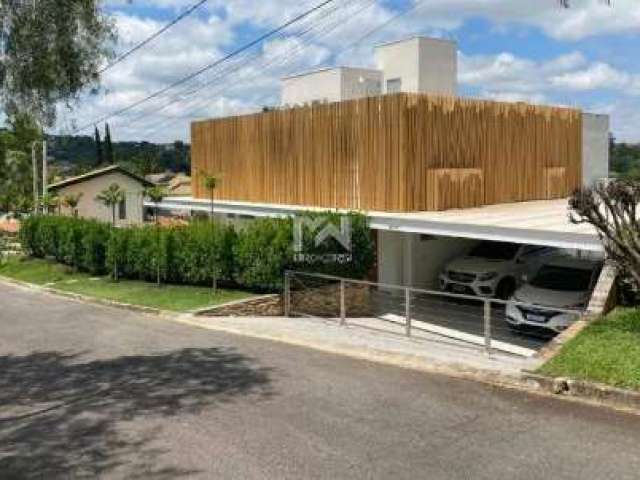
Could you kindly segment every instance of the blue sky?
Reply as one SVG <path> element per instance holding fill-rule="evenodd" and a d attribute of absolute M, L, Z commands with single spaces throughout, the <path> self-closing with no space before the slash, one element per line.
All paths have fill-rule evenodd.
<path fill-rule="evenodd" d="M 380 42 L 420 34 L 451 38 L 458 42 L 460 95 L 573 106 L 610 115 L 614 135 L 626 141 L 640 142 L 640 8 L 638 0 L 616 0 L 611 8 L 599 0 L 572 0 L 572 9 L 562 9 L 556 0 L 336 0 L 307 21 L 238 58 L 235 63 L 212 70 L 185 85 L 110 121 L 115 138 L 162 141 L 188 137 L 190 119 L 247 112 L 279 102 L 279 78 L 286 74 L 315 67 L 336 64 L 373 65 L 373 45 Z M 105 73 L 101 94 L 83 99 L 74 112 L 65 112 L 59 124 L 61 131 L 94 119 L 130 104 L 233 50 L 246 42 L 320 2 L 316 0 L 211 0 L 143 50 Z M 116 49 L 122 51 L 146 37 L 196 1 L 190 0 L 111 0 L 106 3 L 109 14 L 113 14 L 121 37 Z M 358 45 L 350 45 L 368 33 Z M 399 15 L 409 7 L 410 14 Z"/>

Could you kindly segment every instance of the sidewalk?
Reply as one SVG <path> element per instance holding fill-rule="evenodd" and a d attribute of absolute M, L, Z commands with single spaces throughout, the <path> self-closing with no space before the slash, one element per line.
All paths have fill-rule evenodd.
<path fill-rule="evenodd" d="M 454 376 L 480 379 L 500 384 L 522 382 L 522 369 L 535 369 L 541 361 L 531 358 L 525 358 L 495 351 L 490 356 L 480 347 L 426 332 L 410 338 L 405 336 L 403 326 L 370 319 L 349 319 L 347 325 L 341 327 L 337 319 L 268 317 L 212 317 L 188 315 L 179 315 L 177 321 L 209 329 L 281 342 L 372 361 L 385 363 L 407 368 L 444 373 Z"/>

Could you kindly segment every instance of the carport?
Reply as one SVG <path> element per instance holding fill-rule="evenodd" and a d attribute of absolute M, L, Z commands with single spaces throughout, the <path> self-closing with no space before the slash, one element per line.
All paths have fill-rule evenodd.
<path fill-rule="evenodd" d="M 440 212 L 425 212 L 402 214 L 380 213 L 371 215 L 371 227 L 377 231 L 378 251 L 378 266 L 377 281 L 383 284 L 403 285 L 420 289 L 438 290 L 438 276 L 450 261 L 464 254 L 476 243 L 481 240 L 553 247 L 586 256 L 602 256 L 603 249 L 594 229 L 589 225 L 577 225 L 570 222 L 568 200 L 562 199 L 496 205 Z M 412 313 L 416 320 L 425 322 L 426 327 L 433 331 L 440 331 L 445 335 L 480 339 L 483 333 L 482 312 L 481 306 L 472 302 L 442 298 L 438 300 L 425 298 Z M 520 347 L 538 349 L 548 341 L 548 337 L 525 336 L 512 332 L 504 322 L 504 308 L 498 307 L 493 313 L 497 326 L 493 333 L 498 340 Z M 392 320 L 396 314 L 392 312 L 386 316 Z M 393 299 L 387 303 L 393 305 Z"/>
<path fill-rule="evenodd" d="M 595 231 L 590 225 L 570 223 L 567 199 L 560 199 L 495 205 L 469 209 L 450 210 L 442 212 L 424 212 L 403 214 L 385 213 L 371 213 L 371 228 L 378 231 L 378 281 L 424 288 L 436 288 L 437 275 L 448 261 L 465 251 L 473 241 L 484 240 L 546 246 L 586 252 L 602 253 L 603 249 Z"/>

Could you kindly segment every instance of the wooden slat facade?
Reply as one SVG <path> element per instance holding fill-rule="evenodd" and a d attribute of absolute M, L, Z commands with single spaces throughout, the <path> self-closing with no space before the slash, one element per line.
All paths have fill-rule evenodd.
<path fill-rule="evenodd" d="M 448 208 L 565 197 L 581 185 L 582 173 L 582 116 L 580 110 L 411 94 L 397 94 L 192 123 L 192 173 L 195 198 L 209 198 L 201 180 L 205 172 L 221 177 L 215 194 L 216 199 L 379 211 L 422 211 Z M 438 192 L 433 191 L 435 170 L 447 180 L 439 180 Z M 472 192 L 460 187 L 460 183 L 470 182 Z"/>

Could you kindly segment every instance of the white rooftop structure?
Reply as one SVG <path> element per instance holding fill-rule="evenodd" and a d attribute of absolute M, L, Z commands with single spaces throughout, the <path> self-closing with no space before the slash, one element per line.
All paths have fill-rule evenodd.
<path fill-rule="evenodd" d="M 375 47 L 377 69 L 343 66 L 332 68 L 323 68 L 286 77 L 282 81 L 282 104 L 291 106 L 317 102 L 337 102 L 389 93 L 430 93 L 442 95 L 457 95 L 457 43 L 448 40 L 420 37 L 411 38 L 392 42 Z"/>

